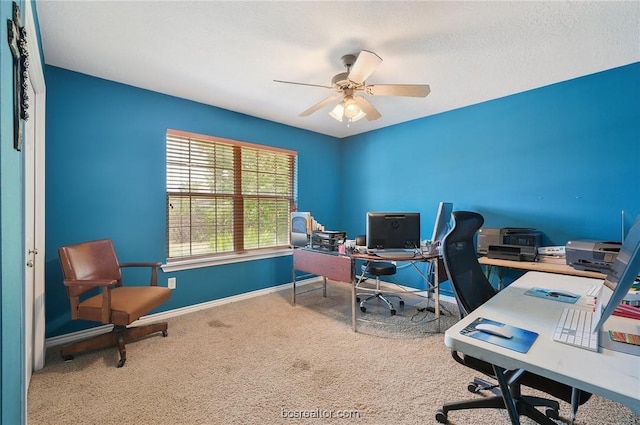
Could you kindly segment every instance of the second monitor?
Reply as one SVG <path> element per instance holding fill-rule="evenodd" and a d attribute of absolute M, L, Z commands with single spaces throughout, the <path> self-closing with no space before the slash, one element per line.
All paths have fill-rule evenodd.
<path fill-rule="evenodd" d="M 453 210 L 453 204 L 450 202 L 440 202 L 439 205 L 435 222 L 432 236 L 431 243 L 437 246 L 437 245 L 441 244 L 443 237 L 449 232 L 450 228 L 451 214 Z"/>

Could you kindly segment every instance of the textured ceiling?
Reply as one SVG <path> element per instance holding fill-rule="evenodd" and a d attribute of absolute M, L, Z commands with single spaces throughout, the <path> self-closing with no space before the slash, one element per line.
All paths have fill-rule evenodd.
<path fill-rule="evenodd" d="M 207 104 L 336 137 L 345 137 L 470 105 L 627 64 L 640 61 L 640 2 L 531 2 L 367 1 L 340 2 L 326 1 L 63 1 L 37 0 L 37 9 L 46 64 Z M 322 88 L 274 83 L 275 79 L 330 86 L 332 76 L 344 70 L 340 57 L 363 50 L 375 51 L 383 60 L 366 84 L 430 84 L 432 93 L 426 98 L 366 97 L 382 113 L 380 120 L 339 123 L 329 116 L 330 105 L 305 118 L 298 114 L 335 92 Z"/>

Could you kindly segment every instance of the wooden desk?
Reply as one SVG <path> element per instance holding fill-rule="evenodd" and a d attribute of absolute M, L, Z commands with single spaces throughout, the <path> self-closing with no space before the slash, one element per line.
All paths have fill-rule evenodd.
<path fill-rule="evenodd" d="M 333 280 L 352 284 L 352 323 L 353 331 L 356 332 L 356 314 L 355 310 L 356 298 L 356 290 L 354 281 L 355 271 L 355 262 L 350 256 L 339 255 L 310 250 L 302 248 L 293 249 L 293 271 L 292 294 L 292 304 L 296 305 L 296 270 L 302 271 L 320 276 L 324 278 L 323 295 L 326 298 L 326 284 L 327 278 Z"/>
<path fill-rule="evenodd" d="M 352 298 L 351 303 L 353 332 L 357 332 L 356 317 L 356 290 L 357 284 L 355 272 L 355 260 L 370 261 L 392 261 L 381 257 L 363 254 L 355 254 L 350 256 L 301 248 L 293 249 L 293 261 L 292 304 L 296 305 L 296 270 L 320 276 L 324 279 L 323 294 L 326 298 L 326 280 L 329 279 L 341 282 L 351 283 Z M 434 286 L 430 287 L 429 280 L 416 268 L 427 283 L 427 291 L 434 291 L 435 303 L 435 314 L 437 321 L 437 331 L 440 332 L 439 283 L 447 279 L 446 273 L 438 271 L 438 265 L 441 261 L 437 255 L 416 257 L 412 259 L 395 261 L 409 261 L 415 266 L 415 262 L 434 261 Z"/>
<path fill-rule="evenodd" d="M 535 271 L 575 276 L 600 279 L 604 279 L 606 275 L 598 272 L 578 270 L 568 265 L 563 264 L 540 262 L 517 261 L 511 260 L 489 258 L 484 256 L 478 259 L 480 264 L 488 266 L 490 271 L 490 267 L 508 268 L 529 271 Z M 502 284 L 503 274 L 499 271 L 499 289 L 502 289 Z"/>

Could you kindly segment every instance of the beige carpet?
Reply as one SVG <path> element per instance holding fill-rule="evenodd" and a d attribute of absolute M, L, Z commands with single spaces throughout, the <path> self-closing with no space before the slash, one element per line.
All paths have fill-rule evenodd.
<path fill-rule="evenodd" d="M 63 363 L 56 349 L 48 349 L 45 368 L 33 375 L 28 394 L 28 423 L 33 424 L 167 424 L 399 424 L 436 424 L 434 412 L 444 402 L 479 396 L 467 392 L 465 384 L 478 374 L 455 363 L 443 342 L 443 335 L 436 333 L 432 314 L 417 312 L 416 307 L 424 307 L 424 299 L 405 294 L 406 305 L 392 319 L 382 307 L 371 306 L 365 314 L 358 311 L 358 317 L 369 321 L 359 321 L 359 333 L 351 332 L 348 285 L 330 282 L 327 299 L 318 291 L 299 295 L 296 308 L 289 304 L 289 290 L 225 305 L 170 319 L 168 338 L 153 337 L 127 345 L 127 362 L 121 370 L 115 367 L 118 357 L 117 350 L 111 349 L 79 356 L 73 362 Z M 622 405 L 594 396 L 588 403 L 580 407 L 577 424 L 640 424 L 640 418 Z M 450 412 L 450 423 L 454 425 L 510 424 L 504 411 L 491 410 Z M 442 319 L 443 330 L 457 320 L 453 315 Z M 568 416 L 568 405 L 561 402 L 561 415 Z M 455 307 L 447 304 L 448 310 L 455 311 Z M 525 418 L 522 425 L 533 423 Z"/>

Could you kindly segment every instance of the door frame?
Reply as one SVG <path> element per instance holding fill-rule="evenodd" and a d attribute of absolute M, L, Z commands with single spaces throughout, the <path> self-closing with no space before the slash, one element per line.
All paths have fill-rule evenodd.
<path fill-rule="evenodd" d="M 33 364 L 25 364 L 25 369 L 39 370 L 44 367 L 45 349 L 45 284 L 44 280 L 45 262 L 45 122 L 46 100 L 46 88 L 42 63 L 40 54 L 41 50 L 38 41 L 31 1 L 24 1 L 25 26 L 27 37 L 27 47 L 29 51 L 29 58 L 28 79 L 36 98 L 29 101 L 32 107 L 29 111 L 30 119 L 34 120 L 34 166 L 34 193 L 35 197 L 34 210 L 34 245 L 38 253 L 33 257 L 34 267 L 33 334 L 31 339 L 33 346 Z M 25 225 L 31 218 L 25 217 Z M 27 382 L 25 382 L 25 396 L 27 389 Z M 28 251 L 31 247 L 25 247 Z"/>

